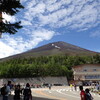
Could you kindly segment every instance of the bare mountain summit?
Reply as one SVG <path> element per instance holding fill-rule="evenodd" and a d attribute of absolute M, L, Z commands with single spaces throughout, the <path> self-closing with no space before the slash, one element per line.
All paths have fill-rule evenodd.
<path fill-rule="evenodd" d="M 47 44 L 42 46 L 28 51 L 23 53 L 12 56 L 5 58 L 4 59 L 14 58 L 21 57 L 26 57 L 24 58 L 31 57 L 46 56 L 55 55 L 80 55 L 78 56 L 87 55 L 91 55 L 100 54 L 100 53 L 92 51 L 82 48 L 79 47 L 71 44 L 60 41 L 59 42 L 55 42 Z"/>
<path fill-rule="evenodd" d="M 59 54 L 66 55 L 64 54 L 69 55 L 90 55 L 99 54 L 99 53 L 92 51 L 82 48 L 79 47 L 71 44 L 60 41 L 58 42 L 56 42 L 50 43 L 46 45 L 33 49 L 27 52 L 23 53 L 25 55 L 31 55 L 32 54 L 36 56 L 43 56 L 48 55 L 46 56 L 51 55 L 55 55 Z"/>

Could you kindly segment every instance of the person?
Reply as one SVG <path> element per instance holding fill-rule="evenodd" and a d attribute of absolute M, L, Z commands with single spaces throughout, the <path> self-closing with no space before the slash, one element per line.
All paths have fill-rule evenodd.
<path fill-rule="evenodd" d="M 8 81 L 7 87 L 8 95 L 10 94 L 11 96 L 11 92 L 12 86 L 11 81 Z"/>
<path fill-rule="evenodd" d="M 70 89 L 73 90 L 73 86 L 74 85 L 70 84 Z"/>
<path fill-rule="evenodd" d="M 6 84 L 4 84 L 4 85 L 1 89 L 1 93 L 3 100 L 7 100 L 7 98 L 6 93 L 7 95 L 6 88 Z"/>
<path fill-rule="evenodd" d="M 8 82 L 7 86 L 5 83 L 4 85 L 1 89 L 1 94 L 3 98 L 3 100 L 8 100 L 9 93 L 11 92 L 9 84 L 10 86 L 11 82 L 8 81 Z"/>
<path fill-rule="evenodd" d="M 48 85 L 49 89 L 50 91 L 51 89 L 51 84 Z"/>
<path fill-rule="evenodd" d="M 90 91 L 87 87 L 85 90 L 86 96 L 86 100 L 93 100 L 93 98 L 90 92 L 88 91 Z"/>
<path fill-rule="evenodd" d="M 74 84 L 74 90 L 77 91 L 77 86 L 78 85 Z"/>
<path fill-rule="evenodd" d="M 23 90 L 24 100 L 32 100 L 32 96 L 31 92 L 30 85 L 31 84 L 27 83 L 25 89 Z"/>
<path fill-rule="evenodd" d="M 99 91 L 100 85 L 99 87 L 99 83 L 97 83 L 96 86 L 97 91 Z"/>
<path fill-rule="evenodd" d="M 15 90 L 14 91 L 15 95 L 14 96 L 14 100 L 20 100 L 20 95 L 22 92 L 20 88 L 20 85 L 15 85 Z"/>
<path fill-rule="evenodd" d="M 83 91 L 83 86 L 79 86 L 80 92 L 81 90 L 80 94 L 81 100 L 86 100 L 86 95 L 84 89 Z"/>

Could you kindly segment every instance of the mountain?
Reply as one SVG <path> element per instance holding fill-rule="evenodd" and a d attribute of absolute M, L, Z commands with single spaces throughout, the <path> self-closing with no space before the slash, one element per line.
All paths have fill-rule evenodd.
<path fill-rule="evenodd" d="M 55 42 L 47 44 L 42 46 L 28 51 L 23 53 L 19 54 L 4 58 L 5 59 L 16 58 L 23 57 L 27 58 L 28 57 L 35 57 L 42 56 L 57 55 L 80 55 L 78 56 L 87 55 L 91 55 L 100 54 L 100 53 L 88 50 L 74 45 L 60 41 L 59 42 Z"/>

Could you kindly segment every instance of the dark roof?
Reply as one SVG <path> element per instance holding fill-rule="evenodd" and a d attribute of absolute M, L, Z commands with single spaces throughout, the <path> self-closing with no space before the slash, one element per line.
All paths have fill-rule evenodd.
<path fill-rule="evenodd" d="M 73 66 L 73 68 L 81 67 L 86 66 L 91 66 L 89 65 L 93 66 L 94 65 L 100 67 L 100 64 L 83 64 L 81 65 Z"/>

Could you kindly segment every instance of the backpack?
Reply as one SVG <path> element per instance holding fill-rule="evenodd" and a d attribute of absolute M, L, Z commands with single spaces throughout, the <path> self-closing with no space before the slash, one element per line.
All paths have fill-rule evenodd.
<path fill-rule="evenodd" d="M 93 98 L 91 94 L 90 93 L 86 93 L 86 100 L 93 100 Z"/>
<path fill-rule="evenodd" d="M 6 95 L 7 94 L 6 89 L 6 87 L 2 87 L 1 90 L 1 95 Z"/>
<path fill-rule="evenodd" d="M 23 95 L 28 96 L 32 95 L 31 94 L 31 90 L 29 89 L 24 89 Z"/>

